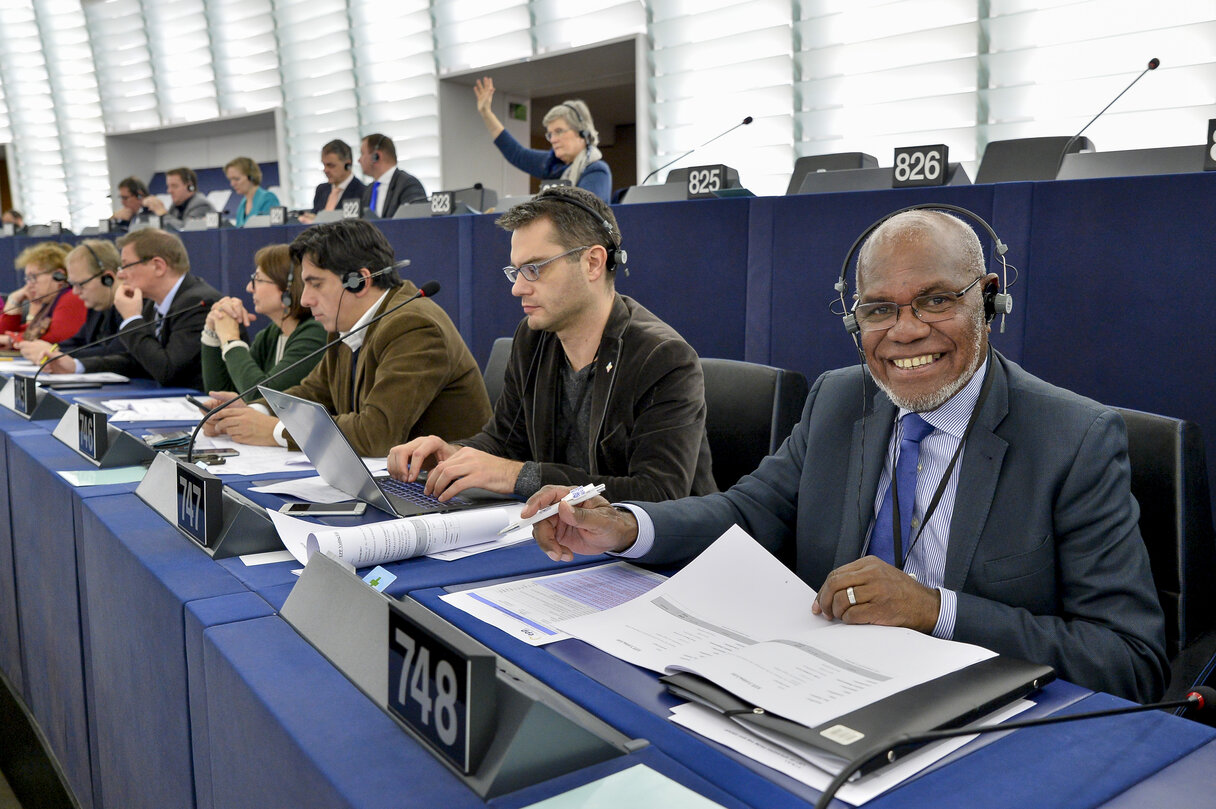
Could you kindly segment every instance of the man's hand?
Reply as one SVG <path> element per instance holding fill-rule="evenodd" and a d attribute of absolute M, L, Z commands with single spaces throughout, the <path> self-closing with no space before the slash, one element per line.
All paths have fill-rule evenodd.
<path fill-rule="evenodd" d="M 132 219 L 134 215 L 134 212 L 124 206 L 116 210 L 112 215 L 111 219 L 119 221 L 128 221 Z"/>
<path fill-rule="evenodd" d="M 466 489 L 476 487 L 503 494 L 513 493 L 519 473 L 523 466 L 522 462 L 506 459 L 468 447 L 451 447 L 455 452 L 438 463 L 428 474 L 425 491 L 443 501 L 450 499 Z"/>
<path fill-rule="evenodd" d="M 115 285 L 114 302 L 114 307 L 123 321 L 129 318 L 142 314 L 144 300 L 141 290 L 121 282 Z"/>
<path fill-rule="evenodd" d="M 461 448 L 445 442 L 439 436 L 429 435 L 416 438 L 404 444 L 392 447 L 387 456 L 387 470 L 392 477 L 407 482 L 414 482 L 421 472 L 437 461 L 442 461 L 456 453 Z"/>
<path fill-rule="evenodd" d="M 307 225 L 311 225 L 315 221 L 316 215 L 312 212 L 304 212 L 298 215 L 298 222 Z"/>
<path fill-rule="evenodd" d="M 244 444 L 266 446 L 277 446 L 273 434 L 278 421 L 277 417 L 265 414 L 242 403 L 237 403 L 223 410 L 210 419 L 204 429 L 209 434 L 213 424 L 218 433 L 226 434 L 236 442 Z"/>
<path fill-rule="evenodd" d="M 833 619 L 838 618 L 847 624 L 871 624 L 904 627 L 930 634 L 937 623 L 940 608 L 940 594 L 936 589 L 923 586 L 910 576 L 891 565 L 873 556 L 867 556 L 833 570 L 825 580 L 812 607 L 812 612 Z M 849 602 L 849 587 L 857 604 Z"/>
<path fill-rule="evenodd" d="M 636 519 L 630 512 L 613 508 L 607 500 L 597 495 L 575 507 L 561 499 L 571 491 L 572 487 L 548 485 L 544 487 L 530 498 L 521 513 L 521 520 L 530 517 L 546 506 L 559 503 L 558 514 L 533 525 L 533 534 L 539 547 L 554 561 L 573 561 L 575 554 L 594 555 L 606 552 L 620 552 L 632 546 L 637 539 L 638 527 Z"/>
<path fill-rule="evenodd" d="M 160 198 L 154 195 L 149 195 L 141 200 L 141 204 L 154 215 L 163 216 L 168 211 Z"/>
<path fill-rule="evenodd" d="M 32 340 L 28 341 L 22 341 L 18 347 L 23 357 L 29 361 L 36 364 L 40 363 L 44 358 L 54 353 L 56 349 L 50 343 L 43 340 Z"/>

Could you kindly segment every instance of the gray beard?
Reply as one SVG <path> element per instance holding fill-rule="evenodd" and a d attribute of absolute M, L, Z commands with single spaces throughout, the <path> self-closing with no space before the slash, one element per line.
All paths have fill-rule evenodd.
<path fill-rule="evenodd" d="M 897 394 L 875 376 L 874 381 L 896 406 L 902 409 L 919 413 L 935 410 L 947 401 L 967 384 L 983 361 L 986 355 L 984 350 L 983 339 L 986 323 L 981 309 L 972 343 L 974 349 L 973 358 L 968 368 L 956 378 L 939 389 L 919 396 L 905 397 Z"/>

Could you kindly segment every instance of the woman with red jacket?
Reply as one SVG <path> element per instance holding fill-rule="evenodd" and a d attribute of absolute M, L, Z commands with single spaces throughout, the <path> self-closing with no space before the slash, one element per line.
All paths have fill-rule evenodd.
<path fill-rule="evenodd" d="M 88 314 L 84 304 L 73 292 L 67 280 L 65 261 L 67 252 L 62 245 L 54 242 L 43 242 L 27 248 L 18 257 L 15 263 L 19 271 L 24 270 L 25 284 L 9 296 L 0 319 L 0 348 L 12 348 L 14 344 L 23 340 L 39 339 L 53 343 L 73 337 L 83 326 Z"/>

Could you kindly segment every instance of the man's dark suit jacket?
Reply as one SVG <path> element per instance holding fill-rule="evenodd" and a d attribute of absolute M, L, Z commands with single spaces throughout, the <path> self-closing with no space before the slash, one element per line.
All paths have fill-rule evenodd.
<path fill-rule="evenodd" d="M 954 639 L 1056 668 L 1067 680 L 1139 701 L 1158 699 L 1168 674 L 1162 614 L 1138 525 L 1139 507 L 1131 494 L 1125 425 L 1115 411 L 1034 377 L 994 351 L 987 371 L 995 376 L 965 445 L 949 535 L 943 586 L 958 593 Z M 817 589 L 831 570 L 861 557 L 897 407 L 865 377 L 868 405 L 860 412 L 864 371 L 856 366 L 824 374 L 814 383 L 799 423 L 779 450 L 726 493 L 644 506 L 654 523 L 656 543 L 641 561 L 669 564 L 695 555 L 735 523 L 789 565 L 801 579 Z"/>
<path fill-rule="evenodd" d="M 59 351 L 64 352 L 73 351 L 93 342 L 110 338 L 104 342 L 74 354 L 72 356 L 79 359 L 116 353 L 122 350 L 122 344 L 117 335 L 121 319 L 116 309 L 112 307 L 104 311 L 89 310 L 84 326 L 75 336 L 59 343 Z"/>
<path fill-rule="evenodd" d="M 385 219 L 392 218 L 399 207 L 405 204 L 424 201 L 428 199 L 427 194 L 419 179 L 397 167 L 394 172 L 388 184 L 387 192 L 382 186 L 379 190 L 379 194 L 383 195 L 387 193 L 382 211 L 379 216 Z M 372 185 L 368 184 L 364 189 L 361 199 L 362 207 L 368 210 L 371 206 Z"/>
<path fill-rule="evenodd" d="M 342 201 L 349 199 L 362 200 L 362 196 L 366 186 L 356 177 L 352 177 L 350 182 L 343 192 L 338 205 L 340 211 Z M 331 192 L 332 185 L 328 182 L 320 183 L 316 188 L 312 210 L 315 213 L 324 210 Z"/>
<path fill-rule="evenodd" d="M 187 273 L 162 323 L 158 337 L 156 327 L 144 325 L 156 319 L 154 301 L 145 301 L 142 317 L 135 318 L 118 334 L 123 350 L 104 356 L 90 357 L 81 360 L 86 372 L 111 371 L 128 376 L 149 377 L 166 387 L 202 388 L 201 356 L 201 333 L 212 304 L 222 295 L 203 279 Z"/>

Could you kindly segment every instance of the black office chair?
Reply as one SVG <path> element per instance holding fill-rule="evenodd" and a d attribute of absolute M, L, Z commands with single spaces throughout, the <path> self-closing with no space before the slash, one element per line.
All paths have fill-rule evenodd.
<path fill-rule="evenodd" d="M 1065 147 L 1071 154 L 1082 150 L 1093 151 L 1093 144 L 1087 137 L 1073 138 L 1066 136 L 1052 136 L 991 141 L 987 144 L 979 165 L 975 180 L 975 184 L 1017 181 L 1035 181 L 1054 180 L 1060 167 Z"/>
<path fill-rule="evenodd" d="M 1212 577 L 1216 569 L 1216 537 L 1214 533 L 1204 444 L 1199 427 L 1191 422 L 1133 410 L 1118 409 L 1127 427 L 1132 480 L 1131 489 L 1141 508 L 1139 527 L 1149 553 L 1152 572 L 1166 621 L 1167 653 L 1171 660 L 1171 680 L 1165 698 L 1181 698 L 1190 687 L 1213 677 L 1213 656 L 1216 651 L 1216 601 L 1213 597 Z"/>
<path fill-rule="evenodd" d="M 506 369 L 513 343 L 513 337 L 500 337 L 495 340 L 483 372 L 483 378 L 491 405 L 494 406 L 501 394 L 504 384 Z"/>
<path fill-rule="evenodd" d="M 800 372 L 735 360 L 703 358 L 701 362 L 704 374 L 707 411 L 707 430 L 715 482 L 721 491 L 731 487 L 743 476 L 754 471 L 764 457 L 775 451 L 789 434 L 799 417 L 809 391 L 807 379 Z"/>

